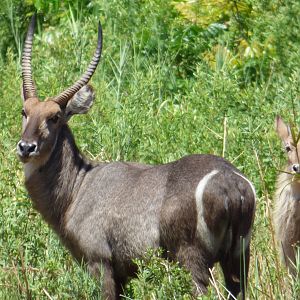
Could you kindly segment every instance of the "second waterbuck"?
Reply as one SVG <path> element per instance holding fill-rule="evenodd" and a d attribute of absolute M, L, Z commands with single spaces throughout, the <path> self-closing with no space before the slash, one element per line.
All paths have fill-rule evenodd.
<path fill-rule="evenodd" d="M 73 85 L 57 96 L 48 98 L 44 101 L 39 101 L 31 72 L 31 53 L 34 31 L 35 17 L 33 17 L 28 30 L 23 53 L 22 64 L 23 92 L 24 96 L 23 109 L 23 127 L 22 136 L 17 146 L 17 152 L 24 165 L 26 187 L 35 207 L 60 238 L 62 242 L 70 251 L 77 261 L 86 263 L 91 273 L 97 276 L 103 269 L 103 299 L 119 299 L 120 288 L 130 276 L 134 276 L 135 266 L 131 259 L 143 256 L 148 249 L 161 247 L 168 259 L 177 261 L 191 272 L 195 286 L 195 294 L 205 293 L 209 282 L 209 270 L 216 262 L 220 262 L 224 275 L 227 288 L 234 297 L 242 291 L 244 297 L 249 264 L 249 248 L 255 208 L 255 191 L 249 180 L 231 164 L 222 158 L 211 155 L 192 155 L 184 157 L 177 161 L 160 165 L 148 165 L 131 162 L 93 162 L 84 157 L 78 149 L 67 121 L 75 114 L 87 113 L 94 100 L 94 90 L 87 84 L 95 70 L 100 59 L 102 44 L 102 31 L 99 23 L 97 49 L 91 62 L 83 76 Z"/>
<path fill-rule="evenodd" d="M 274 225 L 276 237 L 279 247 L 282 260 L 288 268 L 291 274 L 296 274 L 296 258 L 297 246 L 300 246 L 300 144 L 297 140 L 297 136 L 293 136 L 290 126 L 289 128 L 279 116 L 275 120 L 275 127 L 278 135 L 282 141 L 288 158 L 288 161 L 284 169 L 278 177 L 276 186 L 274 220 Z"/>

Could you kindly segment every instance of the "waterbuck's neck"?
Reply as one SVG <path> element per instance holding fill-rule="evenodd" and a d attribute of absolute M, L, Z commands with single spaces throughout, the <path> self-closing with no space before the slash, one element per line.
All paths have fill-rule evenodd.
<path fill-rule="evenodd" d="M 25 184 L 27 189 L 36 209 L 40 212 L 47 222 L 60 234 L 61 233 L 65 213 L 73 199 L 76 195 L 79 189 L 85 175 L 93 166 L 79 151 L 75 143 L 74 138 L 68 126 L 64 125 L 61 129 L 54 149 L 48 160 L 41 166 L 36 167 L 33 162 L 31 166 L 25 166 L 25 168 L 33 169 L 27 174 L 25 173 Z"/>

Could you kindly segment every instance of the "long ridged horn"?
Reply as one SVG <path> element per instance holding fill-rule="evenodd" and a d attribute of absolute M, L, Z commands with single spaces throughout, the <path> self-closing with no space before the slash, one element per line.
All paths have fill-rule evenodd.
<path fill-rule="evenodd" d="M 53 99 L 57 103 L 62 106 L 66 106 L 68 102 L 76 92 L 78 92 L 82 87 L 88 83 L 95 71 L 99 62 L 101 57 L 102 47 L 102 29 L 101 24 L 99 21 L 98 30 L 98 36 L 97 47 L 93 57 L 87 69 L 80 79 L 74 84 L 61 93 Z"/>
<path fill-rule="evenodd" d="M 24 45 L 22 56 L 22 76 L 23 82 L 24 98 L 25 100 L 31 97 L 37 97 L 36 89 L 34 83 L 32 76 L 31 67 L 31 58 L 33 39 L 36 20 L 36 12 L 32 17 L 29 25 Z"/>

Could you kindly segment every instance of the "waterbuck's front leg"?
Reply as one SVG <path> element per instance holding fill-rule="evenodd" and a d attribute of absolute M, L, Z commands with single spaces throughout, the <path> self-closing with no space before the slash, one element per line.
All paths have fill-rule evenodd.
<path fill-rule="evenodd" d="M 115 300 L 119 299 L 121 290 L 121 286 L 119 282 L 116 281 L 114 273 L 113 268 L 110 261 L 108 260 L 102 260 L 102 262 L 101 263 L 97 262 L 89 262 L 88 265 L 88 269 L 91 274 L 97 278 L 100 279 L 102 273 L 102 300 Z"/>

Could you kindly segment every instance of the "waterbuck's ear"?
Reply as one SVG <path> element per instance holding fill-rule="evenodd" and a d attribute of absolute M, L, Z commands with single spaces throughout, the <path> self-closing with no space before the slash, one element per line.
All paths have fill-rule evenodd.
<path fill-rule="evenodd" d="M 282 141 L 286 143 L 289 139 L 290 141 L 291 134 L 290 127 L 284 123 L 284 122 L 280 116 L 276 116 L 275 123 L 275 129 L 279 137 L 280 137 Z"/>
<path fill-rule="evenodd" d="M 95 98 L 95 94 L 93 88 L 89 85 L 85 85 L 71 98 L 66 107 L 65 114 L 67 121 L 72 115 L 77 114 L 82 114 L 87 113 L 93 104 Z"/>

